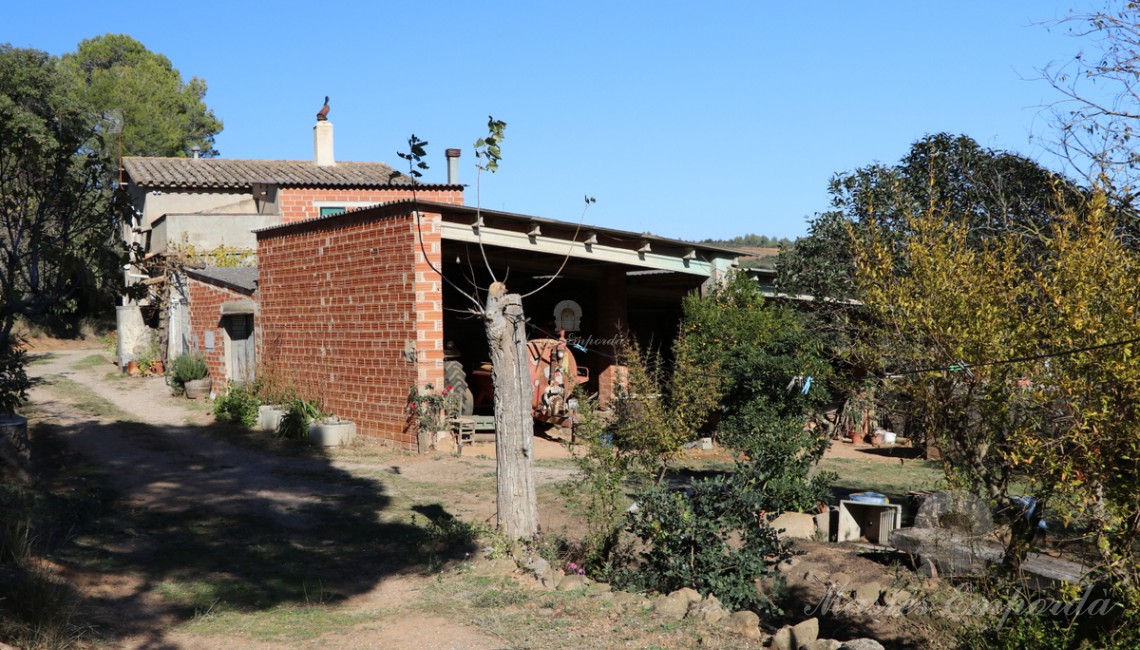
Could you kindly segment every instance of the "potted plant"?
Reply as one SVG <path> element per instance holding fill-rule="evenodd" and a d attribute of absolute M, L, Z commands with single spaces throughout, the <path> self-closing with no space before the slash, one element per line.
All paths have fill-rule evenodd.
<path fill-rule="evenodd" d="M 449 423 L 450 419 L 458 416 L 461 406 L 461 395 L 450 386 L 446 386 L 438 392 L 429 382 L 422 392 L 413 384 L 408 399 L 408 415 L 417 419 L 419 430 L 419 445 L 422 451 L 434 445 L 444 437 L 451 438 Z"/>
<path fill-rule="evenodd" d="M 308 428 L 308 438 L 311 444 L 321 447 L 334 447 L 346 445 L 352 442 L 356 434 L 356 426 L 354 422 L 340 418 L 334 415 L 323 414 L 323 416 L 313 419 Z"/>
<path fill-rule="evenodd" d="M 287 411 L 288 404 L 295 398 L 295 391 L 284 387 L 272 374 L 266 374 L 259 372 L 253 388 L 255 394 L 262 404 L 258 410 L 258 428 L 263 431 L 276 432 Z"/>
<path fill-rule="evenodd" d="M 189 399 L 198 399 L 209 395 L 212 385 L 209 375 L 209 369 L 203 356 L 198 353 L 191 353 L 181 355 L 173 360 L 171 371 L 171 384 L 176 393 L 184 393 Z"/>
<path fill-rule="evenodd" d="M 299 398 L 295 398 L 285 405 L 285 413 L 281 418 L 276 430 L 279 437 L 295 440 L 303 440 L 307 438 L 310 424 L 316 419 L 320 418 L 325 415 L 316 404 Z"/>

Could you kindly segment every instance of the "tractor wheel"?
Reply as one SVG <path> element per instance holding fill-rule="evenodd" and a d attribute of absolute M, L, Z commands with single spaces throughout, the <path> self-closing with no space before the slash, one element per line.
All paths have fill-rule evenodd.
<path fill-rule="evenodd" d="M 445 360 L 444 365 L 445 385 L 450 386 L 453 391 L 457 391 L 461 398 L 459 414 L 462 416 L 468 416 L 473 414 L 474 404 L 472 393 L 468 385 L 466 374 L 460 362 L 453 360 Z"/>

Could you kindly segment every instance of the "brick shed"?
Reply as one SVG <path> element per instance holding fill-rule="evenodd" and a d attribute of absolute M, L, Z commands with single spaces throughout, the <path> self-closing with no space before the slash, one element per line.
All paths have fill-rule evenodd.
<path fill-rule="evenodd" d="M 199 269 L 185 269 L 185 293 L 188 297 L 188 322 L 180 324 L 187 348 L 202 353 L 206 359 L 216 392 L 221 392 L 226 381 L 241 382 L 254 380 L 256 370 L 256 296 L 258 269 L 250 267 L 210 267 Z"/>
<path fill-rule="evenodd" d="M 303 396 L 319 399 L 326 410 L 356 422 L 360 432 L 415 450 L 417 438 L 405 407 L 412 386 L 444 386 L 444 347 L 473 375 L 488 357 L 482 321 L 470 314 L 472 286 L 488 287 L 492 273 L 521 294 L 551 284 L 523 301 L 534 338 L 545 338 L 562 329 L 577 345 L 574 353 L 579 365 L 590 372 L 589 390 L 597 391 L 604 402 L 612 393 L 615 377 L 614 338 L 623 331 L 666 351 L 681 314 L 681 298 L 718 280 L 734 263 L 738 252 L 658 237 L 438 202 L 407 200 L 258 230 L 259 287 L 258 354 L 260 371 L 290 380 Z M 444 282 L 433 269 L 441 269 L 450 282 Z M 490 409 L 476 398 L 476 408 Z M 422 215 L 417 229 L 416 208 Z"/>

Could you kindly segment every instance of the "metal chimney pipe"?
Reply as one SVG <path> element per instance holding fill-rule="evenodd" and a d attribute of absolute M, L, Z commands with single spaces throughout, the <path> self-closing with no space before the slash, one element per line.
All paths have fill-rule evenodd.
<path fill-rule="evenodd" d="M 447 159 L 447 183 L 451 185 L 459 185 L 459 159 L 461 155 L 461 150 L 456 148 L 450 148 L 445 150 L 445 155 Z"/>

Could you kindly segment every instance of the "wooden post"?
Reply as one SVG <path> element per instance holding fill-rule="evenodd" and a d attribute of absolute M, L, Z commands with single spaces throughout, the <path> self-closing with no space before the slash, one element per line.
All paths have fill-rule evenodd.
<path fill-rule="evenodd" d="M 485 313 L 487 334 L 493 370 L 494 404 L 497 468 L 497 512 L 499 529 L 509 539 L 531 538 L 538 530 L 537 502 L 533 474 L 533 419 L 531 411 L 532 388 L 526 346 L 526 323 L 520 295 L 508 294 L 505 284 L 496 281 L 489 287 Z"/>

